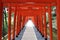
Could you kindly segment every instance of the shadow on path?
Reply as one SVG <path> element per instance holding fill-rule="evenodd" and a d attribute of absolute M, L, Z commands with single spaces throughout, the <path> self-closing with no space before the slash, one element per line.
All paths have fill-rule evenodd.
<path fill-rule="evenodd" d="M 35 27 L 33 27 L 37 38 L 37 40 L 45 40 L 43 36 L 42 38 L 42 36 L 39 32 Z"/>
<path fill-rule="evenodd" d="M 15 40 L 21 40 L 26 28 L 27 27 L 24 27 L 19 34 L 18 37 L 15 38 Z"/>

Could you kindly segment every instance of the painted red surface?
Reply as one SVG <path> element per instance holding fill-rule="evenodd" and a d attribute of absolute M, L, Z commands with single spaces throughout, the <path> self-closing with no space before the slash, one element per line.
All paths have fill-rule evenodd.
<path fill-rule="evenodd" d="M 3 12 L 2 8 L 3 10 L 3 6 L 1 2 L 0 4 L 0 40 L 2 40 L 2 17 L 3 19 L 2 15 L 4 14 L 2 14 Z"/>
<path fill-rule="evenodd" d="M 28 20 L 30 17 L 34 23 L 35 24 L 37 29 L 42 33 L 42 36 L 43 34 L 45 38 L 47 38 L 47 34 L 46 31 L 47 33 L 46 22 L 46 11 L 47 11 L 49 15 L 49 22 L 50 36 L 50 40 L 54 40 L 52 38 L 52 20 L 51 16 L 52 18 L 51 11 L 51 6 L 56 6 L 57 7 L 56 11 L 57 19 L 57 32 L 58 38 L 57 36 L 58 40 L 60 40 L 60 6 L 59 2 L 60 0 L 3 0 L 1 1 L 0 2 L 0 40 L 2 40 L 2 17 L 3 19 L 2 14 L 3 16 L 2 12 L 3 14 L 2 10 L 3 12 L 3 7 L 8 7 L 8 12 L 9 10 L 8 17 L 8 40 L 11 40 L 11 12 L 15 11 L 13 12 L 15 12 L 14 17 L 14 25 L 13 34 L 12 32 L 13 36 L 14 39 L 15 33 L 16 31 L 16 36 L 17 36 L 19 32 L 23 29 L 23 27 Z M 48 6 L 48 9 L 46 10 L 46 8 L 44 7 Z M 43 23 L 44 20 L 44 25 Z M 44 19 L 43 17 L 44 15 Z M 37 16 L 38 16 L 38 17 L 37 18 Z M 42 20 L 42 18 L 43 18 L 43 19 Z"/>
<path fill-rule="evenodd" d="M 9 7 L 8 19 L 8 40 L 11 40 L 11 7 Z"/>
<path fill-rule="evenodd" d="M 60 0 L 57 0 L 57 7 L 56 11 L 57 19 L 57 32 L 58 38 L 57 36 L 58 40 L 60 40 L 60 29 L 59 31 L 60 27 L 60 13 L 59 9 L 60 11 L 60 6 L 59 2 Z"/>

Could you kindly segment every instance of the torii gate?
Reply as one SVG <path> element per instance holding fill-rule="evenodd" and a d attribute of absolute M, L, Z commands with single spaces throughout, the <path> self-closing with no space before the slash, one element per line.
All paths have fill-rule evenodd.
<path fill-rule="evenodd" d="M 58 35 L 58 40 L 60 40 L 60 27 L 59 26 L 60 26 L 60 19 L 59 18 L 60 17 L 60 11 L 59 11 L 60 10 L 59 6 L 60 7 L 59 0 L 2 0 L 0 1 L 0 40 L 2 40 L 2 18 L 3 18 L 3 7 L 8 7 L 8 11 L 10 12 L 8 13 L 8 19 L 9 21 L 8 21 L 8 40 L 11 40 L 11 11 L 14 11 L 16 13 L 14 14 L 14 29 L 13 30 L 14 30 L 14 32 L 13 32 L 13 40 L 15 37 L 14 37 L 15 36 L 15 28 L 17 26 L 16 35 L 18 35 L 21 30 L 23 27 L 22 28 L 18 27 L 22 25 L 23 26 L 26 22 L 28 20 L 28 16 L 33 16 L 33 18 L 32 19 L 35 19 L 34 22 L 37 27 L 37 29 L 41 32 L 42 35 L 44 35 L 45 38 L 47 38 L 47 33 L 46 33 L 46 14 L 45 13 L 46 13 L 46 11 L 49 13 L 49 25 L 50 25 L 50 40 L 54 40 L 52 39 L 52 19 L 51 19 L 52 16 L 51 16 L 51 6 L 56 6 L 58 8 L 56 9 L 56 15 L 57 15 L 57 33 L 59 33 L 57 34 Z M 43 24 L 42 24 L 42 16 L 44 16 L 44 31 L 42 31 L 43 29 L 42 26 Z M 36 16 L 38 16 L 37 20 L 36 20 Z M 49 7 L 46 9 L 45 7 Z M 19 20 L 16 22 L 16 20 Z M 21 21 L 24 21 L 21 23 Z M 35 11 L 34 9 L 36 9 Z M 17 23 L 17 25 L 15 25 Z M 17 15 L 17 18 L 16 18 Z M 24 18 L 22 19 L 22 18 Z M 25 19 L 23 20 L 23 19 Z M 39 23 L 39 22 L 41 22 Z M 21 23 L 21 25 L 20 24 Z M 29 3 L 30 2 L 30 3 Z M 25 8 L 24 7 L 25 7 Z M 33 8 L 33 9 L 32 9 Z M 40 19 L 39 19 L 40 18 Z M 38 20 L 38 21 L 37 21 Z M 18 29 L 19 28 L 19 29 Z M 45 32 L 45 33 L 44 33 Z"/>

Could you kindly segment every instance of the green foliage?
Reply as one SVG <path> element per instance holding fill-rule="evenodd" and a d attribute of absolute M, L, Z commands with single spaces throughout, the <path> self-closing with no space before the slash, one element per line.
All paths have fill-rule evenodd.
<path fill-rule="evenodd" d="M 6 27 L 8 26 L 7 23 L 7 18 L 8 16 L 6 12 L 4 12 L 3 15 L 4 16 L 3 23 L 3 35 L 4 37 L 7 33 L 8 28 Z"/>
<path fill-rule="evenodd" d="M 4 37 L 7 33 L 7 29 L 8 31 L 6 23 L 4 23 L 3 31 L 3 35 Z"/>

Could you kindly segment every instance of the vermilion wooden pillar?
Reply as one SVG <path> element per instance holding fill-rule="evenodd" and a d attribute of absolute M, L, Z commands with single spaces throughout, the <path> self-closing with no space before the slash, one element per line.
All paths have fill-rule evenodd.
<path fill-rule="evenodd" d="M 17 36 L 19 32 L 19 13 L 18 11 L 17 18 Z"/>
<path fill-rule="evenodd" d="M 39 32 L 41 32 L 41 25 L 40 14 L 39 17 Z"/>
<path fill-rule="evenodd" d="M 20 17 L 21 19 L 20 18 L 21 22 L 20 24 L 22 25 L 22 16 Z M 22 31 L 22 26 L 21 29 Z"/>
<path fill-rule="evenodd" d="M 41 24 L 41 29 L 42 37 L 44 37 L 44 32 L 43 21 L 43 9 L 41 9 L 40 19 L 41 21 L 40 20 Z"/>
<path fill-rule="evenodd" d="M 23 21 L 23 26 L 25 26 L 25 15 Z"/>
<path fill-rule="evenodd" d="M 39 30 L 41 34 L 41 13 L 40 13 L 39 17 L 40 21 L 39 19 L 40 23 Z"/>
<path fill-rule="evenodd" d="M 25 21 L 26 15 L 24 18 L 24 27 L 25 25 Z"/>
<path fill-rule="evenodd" d="M 17 7 L 15 7 L 14 19 L 14 23 L 13 32 L 13 40 L 15 40 L 15 33 L 16 21 L 16 15 Z"/>
<path fill-rule="evenodd" d="M 38 18 L 37 15 L 35 21 L 36 19 L 36 27 L 38 30 Z"/>
<path fill-rule="evenodd" d="M 23 22 L 22 18 L 23 18 L 21 15 L 21 31 L 23 27 L 22 26 L 22 20 Z"/>
<path fill-rule="evenodd" d="M 56 11 L 57 19 L 57 32 L 58 38 L 57 36 L 58 39 L 56 40 L 60 40 L 60 0 L 57 0 L 57 7 Z"/>
<path fill-rule="evenodd" d="M 26 24 L 27 20 L 27 17 L 25 15 L 25 20 L 24 24 Z"/>
<path fill-rule="evenodd" d="M 38 31 L 39 29 L 39 15 L 38 17 Z"/>
<path fill-rule="evenodd" d="M 20 21 L 20 14 L 18 10 L 16 10 L 17 12 L 17 34 L 16 32 L 17 36 L 18 37 L 20 30 L 20 23 L 19 25 Z"/>
<path fill-rule="evenodd" d="M 43 23 L 42 16 L 42 12 L 40 12 L 40 31 L 43 36 L 43 32 L 42 21 Z"/>
<path fill-rule="evenodd" d="M 18 21 L 19 23 L 18 18 L 18 13 L 16 9 L 16 37 L 18 37 Z"/>
<path fill-rule="evenodd" d="M 39 19 L 39 15 L 38 18 L 38 31 L 39 29 L 39 22 L 40 24 Z"/>
<path fill-rule="evenodd" d="M 37 24 L 37 30 L 38 28 L 38 16 L 36 16 Z"/>
<path fill-rule="evenodd" d="M 19 33 L 19 11 L 17 14 L 17 37 Z"/>
<path fill-rule="evenodd" d="M 25 15 L 25 20 L 24 24 L 26 24 L 26 17 Z"/>
<path fill-rule="evenodd" d="M 3 12 L 3 5 L 4 4 L 0 3 L 0 40 L 2 40 L 2 24 Z"/>
<path fill-rule="evenodd" d="M 21 30 L 21 24 L 20 17 L 20 13 L 19 16 L 19 34 Z"/>
<path fill-rule="evenodd" d="M 18 36 L 20 32 L 20 13 L 18 13 Z"/>
<path fill-rule="evenodd" d="M 47 40 L 47 31 L 46 20 L 46 10 L 44 6 L 44 10 L 43 8 L 44 12 L 44 15 L 43 13 L 44 18 L 43 22 L 44 20 L 44 36 L 45 40 Z"/>
<path fill-rule="evenodd" d="M 42 22 L 41 20 L 42 24 L 41 22 L 42 26 L 42 35 L 44 38 L 44 7 L 43 5 L 42 12 L 42 17 L 41 15 L 42 18 Z"/>
<path fill-rule="evenodd" d="M 37 28 L 37 25 L 36 16 L 34 17 L 35 21 L 35 25 Z"/>
<path fill-rule="evenodd" d="M 20 32 L 21 30 L 21 13 L 20 15 Z"/>
<path fill-rule="evenodd" d="M 40 15 L 38 15 L 38 28 L 40 32 Z"/>
<path fill-rule="evenodd" d="M 9 6 L 8 11 L 9 9 L 8 18 L 8 40 L 11 40 L 11 6 Z"/>
<path fill-rule="evenodd" d="M 49 6 L 48 11 L 49 23 L 50 35 L 50 40 L 53 40 L 52 29 L 52 15 L 51 10 L 51 6 Z"/>
<path fill-rule="evenodd" d="M 35 21 L 35 25 L 37 28 L 37 23 L 36 16 L 34 17 Z"/>
<path fill-rule="evenodd" d="M 23 18 L 23 29 L 25 25 L 25 23 L 24 25 L 25 17 L 24 15 Z"/>
<path fill-rule="evenodd" d="M 41 29 L 41 12 L 40 10 L 39 21 L 39 28 L 40 34 L 42 30 Z"/>
<path fill-rule="evenodd" d="M 24 17 L 23 15 L 22 22 L 22 27 L 23 29 L 24 21 Z"/>

